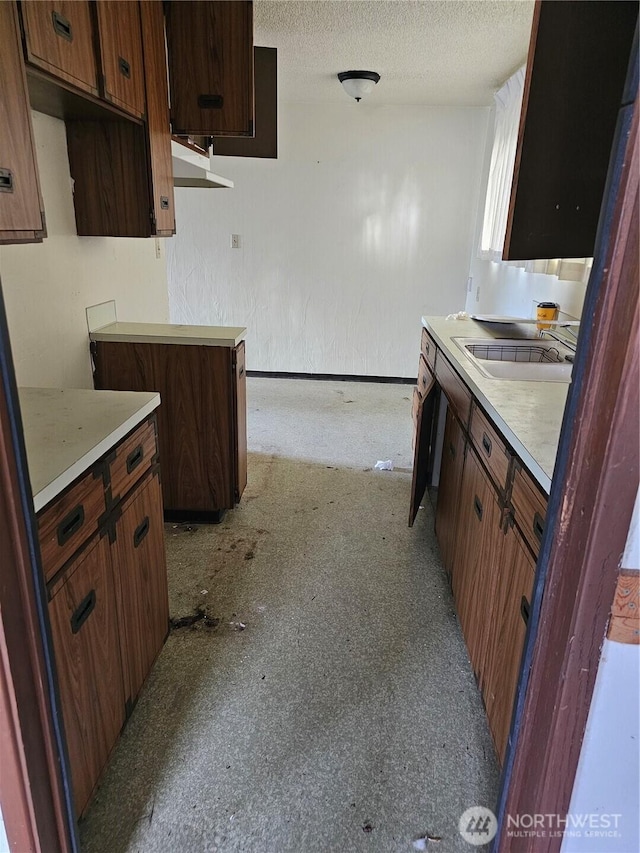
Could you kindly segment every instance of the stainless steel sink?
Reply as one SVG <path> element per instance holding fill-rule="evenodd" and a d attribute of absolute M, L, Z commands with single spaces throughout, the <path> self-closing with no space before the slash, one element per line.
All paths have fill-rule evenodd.
<path fill-rule="evenodd" d="M 573 364 L 573 351 L 559 342 L 539 339 L 498 339 L 476 338 L 452 338 L 458 347 L 475 368 L 488 378 L 533 381 L 570 382 Z"/>

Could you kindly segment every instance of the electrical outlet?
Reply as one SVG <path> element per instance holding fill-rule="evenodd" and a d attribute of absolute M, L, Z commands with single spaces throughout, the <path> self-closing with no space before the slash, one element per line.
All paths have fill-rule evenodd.
<path fill-rule="evenodd" d="M 477 286 L 476 291 L 475 301 L 478 302 L 480 301 L 480 286 Z"/>
<path fill-rule="evenodd" d="M 230 242 L 231 248 L 236 249 L 240 248 L 240 235 L 236 234 L 232 234 Z"/>

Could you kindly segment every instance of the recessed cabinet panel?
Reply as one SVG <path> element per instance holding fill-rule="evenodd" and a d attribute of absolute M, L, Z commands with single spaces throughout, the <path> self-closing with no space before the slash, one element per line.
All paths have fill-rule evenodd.
<path fill-rule="evenodd" d="M 169 113 L 164 18 L 161 0 L 142 0 L 140 5 L 142 28 L 147 108 L 147 126 L 149 159 L 154 221 L 154 233 L 161 236 L 168 236 L 175 233 L 175 217 L 173 175 Z"/>
<path fill-rule="evenodd" d="M 16 5 L 12 2 L 0 2 L 0 242 L 39 242 L 45 234 L 43 208 L 40 193 L 28 95 L 20 42 L 19 28 Z"/>
<path fill-rule="evenodd" d="M 211 135 L 252 136 L 254 129 L 254 87 L 253 10 L 251 1 L 206 0 L 194 2 L 177 2 L 173 0 L 167 6 L 167 32 L 172 130 L 175 135 Z"/>
<path fill-rule="evenodd" d="M 103 80 L 103 97 L 125 110 L 141 118 L 145 112 L 144 73 L 139 3 L 132 0 L 98 0 L 97 5 L 98 24 Z"/>
<path fill-rule="evenodd" d="M 96 781 L 117 738 L 125 717 L 125 704 L 117 620 L 115 590 L 107 537 L 98 537 L 92 547 L 70 568 L 68 579 L 50 602 L 49 612 L 58 676 L 58 683 L 72 776 L 76 812 L 79 816 L 87 804 Z"/>
<path fill-rule="evenodd" d="M 131 120 L 113 121 L 66 121 L 68 151 L 71 177 L 74 181 L 74 203 L 77 231 L 79 236 L 149 237 L 152 232 L 152 225 L 148 176 L 146 169 L 145 128 Z"/>
<path fill-rule="evenodd" d="M 21 4 L 28 62 L 94 95 L 98 93 L 98 86 L 91 13 L 87 0 L 33 0 Z"/>

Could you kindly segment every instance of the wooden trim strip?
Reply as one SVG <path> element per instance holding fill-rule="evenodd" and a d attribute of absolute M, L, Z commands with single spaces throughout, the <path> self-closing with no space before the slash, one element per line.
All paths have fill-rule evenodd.
<path fill-rule="evenodd" d="M 614 599 L 611 610 L 611 618 L 607 634 L 609 640 L 620 643 L 636 645 L 640 644 L 640 572 L 622 569 L 618 578 Z"/>

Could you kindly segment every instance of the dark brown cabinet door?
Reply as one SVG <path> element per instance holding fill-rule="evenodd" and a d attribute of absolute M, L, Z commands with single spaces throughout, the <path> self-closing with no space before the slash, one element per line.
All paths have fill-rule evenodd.
<path fill-rule="evenodd" d="M 172 129 L 174 134 L 253 136 L 254 106 L 253 8 L 250 1 L 206 0 L 194 2 L 177 2 L 173 0 L 167 7 L 167 33 Z"/>
<path fill-rule="evenodd" d="M 490 619 L 496 576 L 496 567 L 500 565 L 504 537 L 500 528 L 502 514 L 495 492 L 474 453 L 469 446 L 465 460 L 460 493 L 460 504 L 456 535 L 456 547 L 452 573 L 452 586 L 459 618 L 471 661 L 478 681 L 482 684 L 486 667 L 492 627 Z"/>
<path fill-rule="evenodd" d="M 511 527 L 504 538 L 503 558 L 496 587 L 493 610 L 491 614 L 492 639 L 483 686 L 483 690 L 489 723 L 500 762 L 504 761 L 520 669 L 535 571 L 535 561 L 516 528 Z"/>
<path fill-rule="evenodd" d="M 535 7 L 507 228 L 503 256 L 505 260 L 592 257 L 618 111 L 621 102 L 638 13 L 638 2 L 611 2 L 607 0 L 573 0 L 569 2 L 538 0 Z"/>
<path fill-rule="evenodd" d="M 116 527 L 114 563 L 117 578 L 116 587 L 118 599 L 119 629 L 121 639 L 124 674 L 127 700 L 134 701 L 163 644 L 168 632 L 168 590 L 163 528 L 162 500 L 159 476 L 152 476 L 148 484 L 126 501 Z"/>
<path fill-rule="evenodd" d="M 435 520 L 435 529 L 445 569 L 451 574 L 454 557 L 461 481 L 464 462 L 465 444 L 464 433 L 452 411 L 449 407 L 447 410 Z"/>
<path fill-rule="evenodd" d="M 98 90 L 92 19 L 88 0 L 33 0 L 22 3 L 21 10 L 24 28 L 27 58 L 30 63 L 87 92 L 96 95 Z"/>
<path fill-rule="evenodd" d="M 96 781 L 117 738 L 125 717 L 125 703 L 114 583 L 107 537 L 99 537 L 77 560 L 70 570 L 69 577 L 50 602 L 49 611 L 65 730 L 73 783 L 76 812 L 80 815 L 87 804 Z"/>
<path fill-rule="evenodd" d="M 244 340 L 235 349 L 235 396 L 234 407 L 236 430 L 235 440 L 236 450 L 236 503 L 240 500 L 247 483 L 247 421 L 246 410 L 247 406 L 246 387 L 245 346 Z"/>
<path fill-rule="evenodd" d="M 153 232 L 161 237 L 175 234 L 175 214 L 168 93 L 164 19 L 162 0 L 143 0 L 140 4 L 146 91 L 149 164 L 153 210 Z"/>
<path fill-rule="evenodd" d="M 145 114 L 145 99 L 143 59 L 139 3 L 135 0 L 98 0 L 97 5 L 98 26 L 103 82 L 103 96 L 107 100 L 136 116 L 141 117 Z"/>
<path fill-rule="evenodd" d="M 0 2 L 0 242 L 38 242 L 45 236 L 44 217 L 40 191 L 26 79 L 20 44 L 20 38 L 16 4 L 12 2 Z"/>

